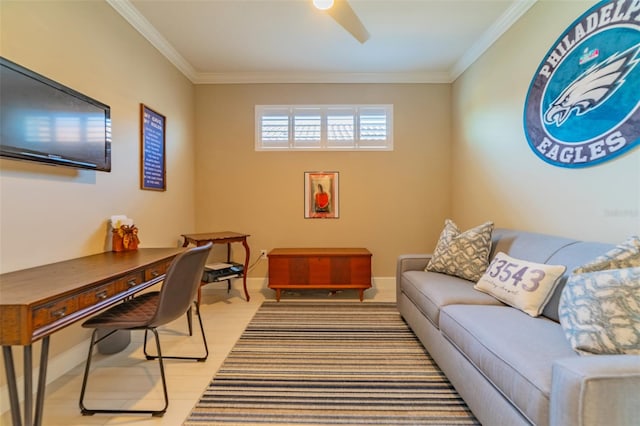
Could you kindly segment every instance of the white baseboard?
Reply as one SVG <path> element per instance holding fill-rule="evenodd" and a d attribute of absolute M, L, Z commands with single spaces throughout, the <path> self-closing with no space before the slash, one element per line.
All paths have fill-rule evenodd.
<path fill-rule="evenodd" d="M 372 277 L 372 289 L 365 291 L 365 298 L 369 294 L 366 292 L 373 290 L 377 290 L 385 292 L 390 292 L 395 295 L 395 285 L 396 277 Z M 275 291 L 267 288 L 267 278 L 247 278 L 247 289 L 250 295 L 255 292 L 264 290 L 271 292 L 275 295 Z M 219 285 L 227 285 L 223 282 L 218 283 L 212 283 L 211 286 L 202 288 L 202 292 L 206 293 L 210 291 L 215 291 L 220 288 Z M 235 279 L 234 284 L 234 289 L 241 292 L 241 283 L 239 283 L 239 279 Z"/>
<path fill-rule="evenodd" d="M 72 369 L 86 361 L 87 351 L 89 346 L 90 340 L 86 339 L 68 350 L 49 359 L 47 370 L 47 377 L 46 381 L 47 385 L 52 382 L 61 377 Z M 395 292 L 395 277 L 373 277 L 373 289 L 377 289 L 384 292 Z M 0 387 L 0 415 L 8 411 L 10 407 L 8 393 L 8 386 L 5 384 Z M 266 287 L 266 278 L 247 278 L 247 286 L 250 291 L 259 291 Z M 24 398 L 24 376 L 16 378 L 20 403 Z M 37 392 L 37 380 L 40 368 L 36 366 L 33 371 L 33 390 Z M 14 348 L 13 354 L 14 360 L 22 360 L 22 348 L 18 346 Z M 40 344 L 37 343 L 33 345 L 34 356 L 37 360 L 40 350 Z M 208 290 L 203 287 L 203 291 Z M 56 335 L 52 335 L 53 340 Z M 365 298 L 367 294 L 365 291 Z"/>
<path fill-rule="evenodd" d="M 386 289 L 390 289 L 394 291 L 395 291 L 396 279 L 395 277 L 373 277 L 372 282 L 373 280 L 373 285 L 374 287 L 379 286 Z"/>

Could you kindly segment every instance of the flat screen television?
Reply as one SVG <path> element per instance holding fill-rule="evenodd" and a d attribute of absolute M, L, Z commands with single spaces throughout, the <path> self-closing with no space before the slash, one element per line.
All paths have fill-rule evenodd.
<path fill-rule="evenodd" d="M 0 156 L 15 159 L 110 172 L 111 168 L 111 134 L 110 107 L 100 102 L 17 64 L 0 56 Z"/>

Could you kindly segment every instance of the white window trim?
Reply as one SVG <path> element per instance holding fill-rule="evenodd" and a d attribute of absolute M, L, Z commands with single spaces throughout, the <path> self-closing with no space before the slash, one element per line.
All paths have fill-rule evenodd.
<path fill-rule="evenodd" d="M 324 104 L 320 105 L 255 105 L 255 151 L 262 151 L 389 151 L 393 151 L 393 104 L 362 104 L 358 105 L 348 104 Z M 333 109 L 352 110 L 354 115 L 354 139 L 351 144 L 340 146 L 332 145 L 328 138 L 328 127 L 327 120 L 328 112 Z M 313 146 L 305 146 L 299 142 L 296 146 L 294 123 L 295 112 L 302 109 L 317 109 L 320 115 L 320 140 Z M 377 141 L 374 146 L 365 140 L 360 140 L 360 122 L 361 112 L 368 109 L 384 110 L 386 117 L 386 139 Z M 266 146 L 262 138 L 262 117 L 271 111 L 278 112 L 283 115 L 287 114 L 288 130 L 288 140 L 275 141 L 272 146 Z M 313 141 L 307 145 L 312 145 Z"/>

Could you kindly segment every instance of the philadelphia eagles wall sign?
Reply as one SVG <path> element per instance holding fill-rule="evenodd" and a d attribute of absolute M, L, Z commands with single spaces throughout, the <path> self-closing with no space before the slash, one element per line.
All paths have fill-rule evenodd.
<path fill-rule="evenodd" d="M 555 166 L 572 168 L 592 166 L 612 159 L 638 146 L 640 141 L 640 0 L 601 1 L 580 17 L 560 36 L 546 55 L 536 72 L 529 88 L 524 111 L 524 126 L 527 139 L 532 151 L 543 160 Z"/>

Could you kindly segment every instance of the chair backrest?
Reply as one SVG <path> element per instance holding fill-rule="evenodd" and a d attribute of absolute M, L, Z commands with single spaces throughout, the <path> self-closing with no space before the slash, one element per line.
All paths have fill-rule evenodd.
<path fill-rule="evenodd" d="M 161 288 L 156 312 L 153 318 L 150 322 L 150 326 L 156 327 L 172 321 L 185 314 L 191 306 L 195 299 L 200 285 L 206 261 L 212 246 L 212 242 L 204 246 L 194 247 L 189 249 L 175 257 L 167 270 L 164 282 Z"/>

